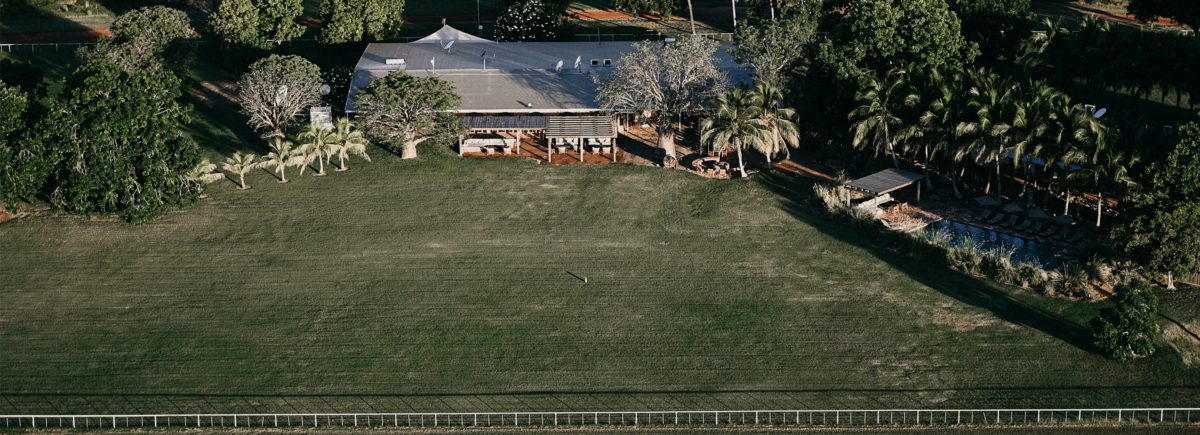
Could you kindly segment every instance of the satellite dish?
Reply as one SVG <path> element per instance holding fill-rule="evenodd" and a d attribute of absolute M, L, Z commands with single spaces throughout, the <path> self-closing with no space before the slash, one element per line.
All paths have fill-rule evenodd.
<path fill-rule="evenodd" d="M 581 65 L 581 56 L 577 56 L 577 57 L 574 62 L 574 69 L 579 70 Z"/>
<path fill-rule="evenodd" d="M 327 95 L 331 92 L 331 88 L 330 85 L 326 84 L 322 84 L 319 89 L 321 95 Z"/>
<path fill-rule="evenodd" d="M 448 52 L 449 52 L 452 46 L 454 45 L 455 41 L 453 40 L 450 41 L 445 44 L 441 47 Z"/>
<path fill-rule="evenodd" d="M 561 72 L 562 69 L 564 65 L 564 61 L 560 59 L 555 65 L 554 68 L 556 73 Z"/>
<path fill-rule="evenodd" d="M 1097 110 L 1093 113 L 1094 118 L 1099 119 L 1103 117 L 1107 112 L 1107 108 L 1101 108 Z"/>

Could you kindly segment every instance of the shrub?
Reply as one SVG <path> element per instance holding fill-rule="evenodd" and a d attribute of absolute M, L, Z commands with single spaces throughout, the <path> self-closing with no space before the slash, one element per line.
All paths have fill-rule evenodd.
<path fill-rule="evenodd" d="M 1149 283 L 1141 279 L 1131 284 L 1119 287 L 1113 305 L 1103 311 L 1092 323 L 1096 345 L 1109 356 L 1120 361 L 1126 361 L 1147 358 L 1155 352 L 1155 342 L 1162 332 L 1157 322 L 1159 302 Z"/>

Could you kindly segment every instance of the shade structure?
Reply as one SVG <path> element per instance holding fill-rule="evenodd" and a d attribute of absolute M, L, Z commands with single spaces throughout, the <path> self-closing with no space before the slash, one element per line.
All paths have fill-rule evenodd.
<path fill-rule="evenodd" d="M 614 119 L 610 116 L 549 116 L 545 136 L 549 138 L 613 138 L 617 136 L 614 126 Z"/>
<path fill-rule="evenodd" d="M 847 185 L 848 187 L 876 196 L 892 192 L 911 185 L 925 178 L 924 175 L 897 169 L 886 169 L 872 175 L 851 181 Z"/>
<path fill-rule="evenodd" d="M 463 121 L 467 128 L 471 130 L 504 131 L 527 130 L 543 130 L 547 128 L 548 120 L 546 116 L 527 115 L 503 116 L 483 115 L 463 116 Z"/>

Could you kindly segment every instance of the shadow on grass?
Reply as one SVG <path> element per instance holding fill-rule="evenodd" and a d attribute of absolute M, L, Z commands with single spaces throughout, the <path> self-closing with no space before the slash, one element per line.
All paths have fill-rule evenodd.
<path fill-rule="evenodd" d="M 805 200 L 810 197 L 812 181 L 777 171 L 760 174 L 755 180 L 780 197 L 780 206 L 791 215 L 824 233 L 846 243 L 859 247 L 924 285 L 961 302 L 985 309 L 1007 322 L 1036 329 L 1086 351 L 1095 351 L 1090 331 L 1087 327 L 1045 310 L 1019 298 L 999 286 L 949 268 L 944 259 L 912 259 L 891 251 L 885 247 L 885 236 L 877 231 L 860 231 L 844 223 L 832 222 L 821 217 L 820 211 L 806 205 Z"/>

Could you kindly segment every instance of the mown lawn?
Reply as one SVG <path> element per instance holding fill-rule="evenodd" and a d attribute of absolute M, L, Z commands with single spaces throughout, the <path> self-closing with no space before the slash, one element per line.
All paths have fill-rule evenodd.
<path fill-rule="evenodd" d="M 209 189 L 210 198 L 141 226 L 68 217 L 29 218 L 0 224 L 0 413 L 132 412 L 675 409 L 1026 406 L 1194 406 L 1200 372 L 1182 367 L 1178 355 L 1166 348 L 1150 362 L 1122 366 L 1092 352 L 1083 323 L 1098 306 L 1067 303 L 988 285 L 926 262 L 899 259 L 871 244 L 871 235 L 815 219 L 792 199 L 805 195 L 806 183 L 770 174 L 746 181 L 711 181 L 679 172 L 628 166 L 553 167 L 513 160 L 463 160 L 427 146 L 420 161 L 404 162 L 375 148 L 373 164 L 355 160 L 350 171 L 321 178 L 290 173 L 291 184 L 279 185 L 265 171 L 251 174 L 249 192 L 222 181 Z M 1184 323 L 1198 318 L 1196 297 L 1177 293 L 1164 296 L 1169 313 Z"/>

